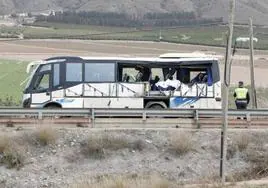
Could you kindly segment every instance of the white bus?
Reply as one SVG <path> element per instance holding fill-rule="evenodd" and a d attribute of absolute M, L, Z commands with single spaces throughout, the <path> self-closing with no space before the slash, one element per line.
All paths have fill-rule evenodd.
<path fill-rule="evenodd" d="M 132 58 L 110 57 L 55 57 L 44 60 L 30 63 L 27 68 L 28 73 L 32 69 L 27 86 L 24 91 L 23 100 L 23 107 L 26 108 L 152 108 L 156 109 L 173 108 L 209 108 L 213 109 L 217 108 L 221 108 L 221 86 L 218 60 L 214 58 L 199 57 L 189 58 L 167 58 L 163 57 L 155 58 Z"/>

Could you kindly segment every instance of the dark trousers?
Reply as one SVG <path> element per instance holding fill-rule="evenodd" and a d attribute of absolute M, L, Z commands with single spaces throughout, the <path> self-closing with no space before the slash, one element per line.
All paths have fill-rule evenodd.
<path fill-rule="evenodd" d="M 248 104 L 246 100 L 236 100 L 235 102 L 237 109 L 242 109 L 240 110 L 247 109 L 247 106 Z"/>

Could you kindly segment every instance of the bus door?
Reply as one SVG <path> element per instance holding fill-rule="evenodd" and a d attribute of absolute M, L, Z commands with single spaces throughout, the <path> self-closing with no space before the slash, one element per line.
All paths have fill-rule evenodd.
<path fill-rule="evenodd" d="M 32 86 L 32 90 L 31 95 L 33 105 L 34 104 L 44 104 L 49 101 L 51 100 L 51 84 L 52 80 L 51 77 L 51 64 L 46 64 L 48 65 L 43 65 L 35 76 L 34 82 Z"/>

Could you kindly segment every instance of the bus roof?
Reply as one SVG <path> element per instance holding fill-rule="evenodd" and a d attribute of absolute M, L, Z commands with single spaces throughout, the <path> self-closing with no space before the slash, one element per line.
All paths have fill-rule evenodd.
<path fill-rule="evenodd" d="M 30 72 L 31 67 L 35 66 L 36 65 L 52 63 L 59 63 L 68 61 L 69 62 L 77 62 L 94 60 L 99 61 L 115 61 L 120 63 L 131 64 L 137 64 L 138 61 L 142 64 L 150 64 L 152 63 L 156 65 L 158 64 L 165 65 L 184 64 L 182 65 L 192 64 L 190 65 L 195 64 L 195 65 L 200 64 L 204 64 L 211 63 L 212 61 L 216 63 L 218 60 L 217 58 L 207 57 L 177 58 L 165 58 L 155 57 L 151 58 L 145 57 L 81 57 L 75 56 L 77 57 L 62 56 L 64 57 L 54 57 L 39 61 L 35 61 L 30 63 L 27 68 L 27 72 Z"/>
<path fill-rule="evenodd" d="M 122 61 L 126 61 L 133 62 L 137 61 L 144 62 L 180 62 L 185 61 L 183 62 L 190 61 L 215 61 L 218 59 L 214 58 L 203 57 L 195 58 L 179 58 L 181 59 L 175 58 L 166 58 L 152 57 L 154 58 L 146 57 L 81 57 L 82 59 L 87 60 L 105 60 Z"/>
<path fill-rule="evenodd" d="M 194 58 L 205 57 L 209 57 L 209 56 L 203 53 L 197 52 L 193 52 L 191 53 L 168 53 L 162 54 L 158 57 L 163 58 Z"/>
<path fill-rule="evenodd" d="M 218 55 L 213 52 L 206 53 L 202 53 L 197 51 L 198 52 L 186 53 L 168 53 L 162 54 L 158 57 L 163 58 L 213 58 L 222 59 L 223 57 L 222 55 Z"/>

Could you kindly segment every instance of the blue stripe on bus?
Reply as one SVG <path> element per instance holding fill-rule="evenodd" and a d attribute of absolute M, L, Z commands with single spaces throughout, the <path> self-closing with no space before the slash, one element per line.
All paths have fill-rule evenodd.
<path fill-rule="evenodd" d="M 196 97 L 174 97 L 176 98 L 172 98 L 170 102 L 170 108 L 172 108 L 182 106 L 189 105 L 194 103 L 198 101 L 200 99 Z"/>

